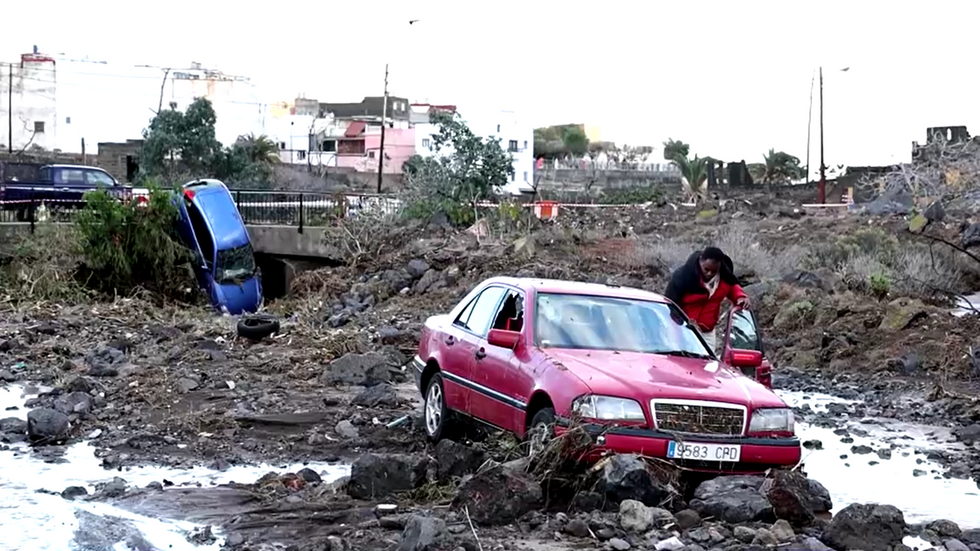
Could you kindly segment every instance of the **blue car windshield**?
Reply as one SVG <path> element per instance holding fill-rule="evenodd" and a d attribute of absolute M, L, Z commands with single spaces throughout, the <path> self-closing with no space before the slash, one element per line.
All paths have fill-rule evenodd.
<path fill-rule="evenodd" d="M 215 270 L 215 280 L 219 283 L 230 283 L 245 280 L 253 276 L 256 271 L 256 266 L 253 251 L 251 244 L 247 243 L 241 246 L 217 251 L 217 262 Z"/>
<path fill-rule="evenodd" d="M 623 298 L 556 293 L 538 293 L 536 301 L 535 324 L 535 343 L 541 347 L 632 352 L 711 358 L 713 354 L 705 345 L 696 331 L 677 307 L 669 303 Z"/>

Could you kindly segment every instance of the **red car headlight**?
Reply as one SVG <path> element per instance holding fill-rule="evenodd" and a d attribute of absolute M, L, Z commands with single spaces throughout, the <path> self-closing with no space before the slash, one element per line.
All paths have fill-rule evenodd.
<path fill-rule="evenodd" d="M 793 433 L 795 428 L 795 418 L 792 409 L 788 408 L 765 408 L 753 410 L 752 416 L 748 431 L 752 433 L 782 432 Z"/>
<path fill-rule="evenodd" d="M 629 421 L 633 422 L 646 420 L 645 415 L 639 403 L 635 400 L 616 397 L 596 395 L 585 395 L 573 400 L 571 411 L 573 416 L 588 419 L 604 421 Z"/>

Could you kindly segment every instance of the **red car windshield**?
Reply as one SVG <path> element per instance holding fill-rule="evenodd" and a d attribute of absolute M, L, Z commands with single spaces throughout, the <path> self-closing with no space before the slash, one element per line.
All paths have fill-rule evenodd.
<path fill-rule="evenodd" d="M 680 310 L 673 304 L 632 299 L 557 293 L 539 293 L 536 298 L 535 319 L 535 344 L 543 348 L 563 348 L 638 352 L 709 358 L 713 356 L 692 326 L 688 324 Z"/>

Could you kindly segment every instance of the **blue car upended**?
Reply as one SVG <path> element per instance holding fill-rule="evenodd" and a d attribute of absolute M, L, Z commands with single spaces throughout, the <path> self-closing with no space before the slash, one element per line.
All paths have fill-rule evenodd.
<path fill-rule="evenodd" d="M 262 291 L 259 273 L 247 230 L 230 192 L 221 181 L 210 179 L 201 179 L 182 185 L 182 197 L 174 197 L 179 210 L 178 231 L 183 241 L 196 254 L 195 271 L 198 282 L 216 309 L 235 315 L 257 311 L 262 303 Z"/>

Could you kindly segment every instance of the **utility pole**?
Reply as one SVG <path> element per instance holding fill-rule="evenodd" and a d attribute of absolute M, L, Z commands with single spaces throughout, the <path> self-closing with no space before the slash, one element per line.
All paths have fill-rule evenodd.
<path fill-rule="evenodd" d="M 389 68 L 387 62 L 385 68 L 384 91 L 383 101 L 382 120 L 378 166 L 377 187 L 377 192 L 379 195 L 382 191 L 383 176 L 385 139 L 386 131 L 386 125 L 388 98 L 388 78 Z"/>
<path fill-rule="evenodd" d="M 819 75 L 820 89 L 819 93 L 820 103 L 820 111 L 819 115 L 820 121 L 820 178 L 818 190 L 818 203 L 824 204 L 826 200 L 826 168 L 824 160 L 824 114 L 823 91 L 823 86 L 822 65 L 819 70 Z"/>
<path fill-rule="evenodd" d="M 810 163 L 811 143 L 812 133 L 812 114 L 813 92 L 815 81 L 815 75 L 812 75 L 811 80 L 811 86 L 809 96 L 808 125 L 807 154 L 806 152 L 806 182 L 809 182 L 811 174 L 809 171 Z"/>
<path fill-rule="evenodd" d="M 13 153 L 13 125 L 12 118 L 13 120 L 12 101 L 13 79 L 13 63 L 8 63 L 8 141 L 8 153 L 12 155 Z"/>

